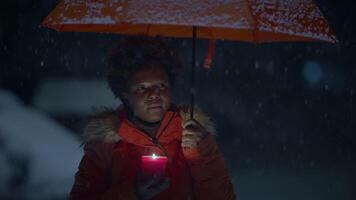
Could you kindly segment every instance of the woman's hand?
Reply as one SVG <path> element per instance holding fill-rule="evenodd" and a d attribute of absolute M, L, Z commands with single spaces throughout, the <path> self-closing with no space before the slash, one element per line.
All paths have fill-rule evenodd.
<path fill-rule="evenodd" d="M 169 179 L 167 178 L 159 178 L 154 176 L 149 179 L 144 180 L 140 179 L 136 181 L 135 189 L 136 193 L 137 196 L 139 200 L 147 200 L 151 199 L 158 194 L 162 192 L 169 187 L 170 183 Z"/>
<path fill-rule="evenodd" d="M 197 121 L 193 119 L 192 119 L 190 120 L 189 120 L 182 125 L 183 126 L 182 139 L 182 148 L 185 149 L 190 149 L 196 147 L 203 138 L 208 135 L 208 133 L 202 125 Z"/>

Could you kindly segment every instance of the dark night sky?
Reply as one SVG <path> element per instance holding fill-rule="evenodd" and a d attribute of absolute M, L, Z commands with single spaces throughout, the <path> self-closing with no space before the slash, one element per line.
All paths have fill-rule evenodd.
<path fill-rule="evenodd" d="M 204 108 L 210 106 L 217 107 L 211 112 L 224 113 L 222 117 L 231 117 L 237 114 L 227 108 L 226 104 L 239 102 L 247 114 L 241 117 L 240 121 L 231 119 L 232 123 L 249 121 L 256 124 L 269 122 L 274 124 L 276 119 L 285 120 L 305 120 L 305 116 L 309 118 L 310 127 L 316 123 L 312 120 L 319 121 L 319 115 L 327 114 L 334 130 L 342 130 L 347 142 L 354 142 L 353 132 L 355 127 L 352 122 L 355 118 L 354 112 L 355 66 L 355 58 L 352 53 L 355 48 L 355 12 L 356 4 L 351 1 L 324 1 L 316 1 L 324 13 L 340 41 L 337 45 L 314 43 L 284 43 L 262 44 L 256 45 L 242 42 L 218 41 L 213 69 L 208 72 L 198 68 L 198 98 Z M 30 105 L 34 89 L 40 80 L 46 77 L 102 77 L 102 73 L 106 54 L 116 41 L 121 37 L 117 35 L 86 33 L 60 33 L 39 27 L 40 22 L 54 7 L 57 1 L 40 1 L 30 0 L 12 1 L 8 0 L 1 3 L 1 74 L 1 86 L 15 92 L 26 103 Z M 322 65 L 327 73 L 318 87 L 310 88 L 303 78 L 303 66 L 308 61 L 315 61 Z M 180 49 L 188 66 L 190 64 L 190 39 L 171 41 Z M 206 41 L 198 41 L 198 61 L 202 61 L 206 47 Z M 277 110 L 290 109 L 285 119 L 280 117 Z M 253 118 L 252 112 L 256 112 L 256 105 L 263 108 L 258 118 Z M 218 99 L 211 98 L 210 90 L 224 93 L 214 96 Z M 305 101 L 309 101 L 314 104 L 300 108 Z M 281 121 L 279 126 L 294 126 Z M 178 96 L 184 97 L 183 92 L 178 92 Z M 187 76 L 182 76 L 180 80 L 186 80 Z M 263 128 L 254 125 L 257 130 Z M 329 129 L 323 125 L 321 129 Z M 312 116 L 307 113 L 313 111 Z M 307 123 L 304 128 L 308 127 Z"/>
<path fill-rule="evenodd" d="M 220 134 L 218 140 L 229 160 L 229 165 L 240 169 L 259 168 L 269 169 L 277 166 L 290 169 L 303 171 L 315 167 L 330 170 L 334 167 L 349 170 L 345 172 L 350 178 L 350 187 L 355 187 L 356 167 L 356 111 L 355 107 L 356 79 L 356 2 L 343 0 L 335 1 L 319 0 L 316 1 L 335 32 L 340 42 L 336 45 L 320 43 L 289 43 L 255 44 L 227 41 L 218 41 L 213 67 L 209 72 L 199 68 L 197 73 L 198 103 L 212 115 L 216 122 Z M 53 0 L 6 0 L 1 2 L 0 13 L 0 87 L 10 90 L 17 94 L 26 104 L 30 105 L 36 87 L 41 79 L 48 77 L 101 78 L 107 52 L 120 37 L 116 35 L 88 33 L 61 33 L 39 27 L 41 20 L 53 9 L 57 2 Z M 308 63 L 320 66 L 324 73 L 318 83 L 312 86 L 308 83 L 306 70 L 316 68 L 308 68 Z M 180 50 L 188 66 L 190 62 L 190 39 L 174 39 L 170 41 Z M 176 97 L 180 102 L 188 97 L 187 75 L 182 75 L 178 81 Z M 207 41 L 198 41 L 198 61 L 202 62 L 207 46 Z M 318 72 L 312 71 L 309 78 L 313 78 Z"/>

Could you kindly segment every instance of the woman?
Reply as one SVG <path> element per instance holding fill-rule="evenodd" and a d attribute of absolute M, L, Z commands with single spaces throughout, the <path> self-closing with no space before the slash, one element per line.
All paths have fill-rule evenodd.
<path fill-rule="evenodd" d="M 120 43 L 110 56 L 107 71 L 108 84 L 115 95 L 122 100 L 123 105 L 114 111 L 108 111 L 97 114 L 88 124 L 84 133 L 85 143 L 85 153 L 80 164 L 70 196 L 71 200 L 92 199 L 202 199 L 217 199 L 226 200 L 235 198 L 227 167 L 213 137 L 214 129 L 208 117 L 201 112 L 197 110 L 193 120 L 190 119 L 188 109 L 184 107 L 177 107 L 171 104 L 171 90 L 174 83 L 174 74 L 181 66 L 174 51 L 159 38 L 140 37 L 131 37 Z M 163 176 L 144 176 L 142 169 L 141 156 L 153 154 L 167 156 L 168 162 Z"/>

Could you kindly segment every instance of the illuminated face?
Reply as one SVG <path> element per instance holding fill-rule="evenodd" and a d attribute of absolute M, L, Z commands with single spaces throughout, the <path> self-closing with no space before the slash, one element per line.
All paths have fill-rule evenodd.
<path fill-rule="evenodd" d="M 134 115 L 139 118 L 147 122 L 151 122 L 152 123 L 161 121 L 164 115 L 169 108 L 171 101 L 171 89 L 168 76 L 165 70 L 161 68 L 150 68 L 146 67 L 137 72 L 134 76 L 129 87 L 129 93 L 124 93 L 124 97 L 127 99 L 128 103 L 132 110 Z"/>

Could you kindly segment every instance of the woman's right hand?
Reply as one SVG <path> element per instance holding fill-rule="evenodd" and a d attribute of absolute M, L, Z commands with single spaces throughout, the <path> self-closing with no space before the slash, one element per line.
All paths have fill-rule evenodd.
<path fill-rule="evenodd" d="M 152 177 L 152 178 L 144 180 L 142 179 L 138 179 L 136 182 L 135 188 L 136 194 L 139 200 L 149 200 L 169 187 L 170 183 L 169 179 L 167 178 L 162 178 Z"/>

